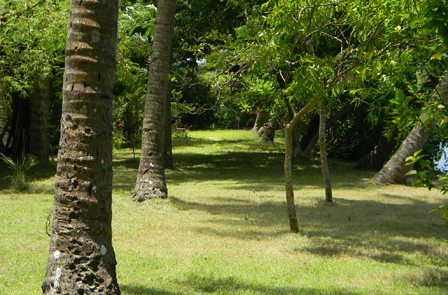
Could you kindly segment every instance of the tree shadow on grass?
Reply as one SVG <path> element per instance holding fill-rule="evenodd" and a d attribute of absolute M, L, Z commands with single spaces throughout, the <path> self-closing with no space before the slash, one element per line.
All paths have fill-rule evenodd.
<path fill-rule="evenodd" d="M 180 295 L 184 293 L 178 292 L 174 293 L 169 291 L 156 289 L 138 285 L 139 286 L 132 286 L 124 284 L 120 284 L 120 291 L 122 292 L 126 292 L 127 294 L 136 295 Z"/>
<path fill-rule="evenodd" d="M 436 287 L 440 289 L 441 289 L 442 294 L 447 294 L 448 288 L 448 271 L 433 268 L 430 268 L 423 270 L 423 273 L 422 278 L 418 279 L 410 278 L 408 279 L 411 281 L 416 285 L 432 287 Z"/>
<path fill-rule="evenodd" d="M 185 182 L 194 181 L 202 182 L 207 181 L 232 181 L 242 184 L 239 186 L 232 186 L 228 189 L 246 189 L 260 191 L 264 191 L 276 186 L 284 186 L 285 181 L 284 177 L 283 154 L 262 152 L 230 152 L 216 155 L 187 154 L 177 154 L 175 157 L 175 163 L 176 169 L 167 173 L 167 184 L 180 185 Z M 312 161 L 302 165 L 295 165 L 293 173 L 294 186 L 298 187 L 305 186 L 309 187 L 310 183 L 317 184 L 322 177 L 320 167 Z M 334 181 L 336 188 L 353 187 L 355 183 L 357 188 L 372 186 L 370 179 L 374 174 L 369 172 L 362 172 L 352 169 L 345 169 L 343 179 Z"/>
<path fill-rule="evenodd" d="M 284 154 L 277 152 L 257 152 L 248 148 L 246 152 L 230 152 L 219 154 L 206 155 L 194 153 L 178 153 L 174 155 L 175 169 L 166 171 L 166 178 L 168 187 L 172 185 L 177 186 L 187 182 L 226 181 L 231 181 L 238 184 L 229 186 L 228 189 L 237 190 L 267 191 L 284 186 Z M 115 155 L 113 164 L 114 174 L 114 190 L 124 191 L 133 189 L 139 163 L 139 156 L 135 160 L 129 155 L 129 151 L 121 151 Z M 322 177 L 319 162 L 313 160 L 301 161 L 294 165 L 293 178 L 295 187 L 307 186 L 309 189 L 311 183 L 313 187 L 324 186 L 319 181 Z M 374 174 L 369 172 L 354 170 L 351 164 L 344 164 L 343 175 L 339 178 L 337 171 L 332 175 L 334 188 L 351 188 L 355 186 L 359 188 L 364 188 L 372 185 L 370 179 Z M 207 140 L 197 140 L 201 144 L 209 144 L 214 142 Z M 337 161 L 332 164 L 336 167 L 343 165 Z M 191 145 L 196 143 L 192 140 Z"/>
<path fill-rule="evenodd" d="M 247 293 L 254 294 L 276 294 L 280 295 L 301 294 L 307 295 L 322 294 L 351 295 L 360 294 L 360 293 L 351 291 L 344 288 L 339 288 L 335 287 L 328 290 L 306 287 L 272 287 L 267 285 L 255 284 L 248 284 L 240 281 L 232 276 L 225 278 L 216 278 L 210 275 L 204 276 L 193 273 L 189 273 L 186 280 L 181 280 L 177 283 L 186 285 L 191 287 L 198 293 L 207 293 L 234 294 L 234 293 L 243 294 Z"/>
<path fill-rule="evenodd" d="M 320 295 L 324 294 L 345 295 L 356 295 L 361 293 L 348 290 L 349 289 L 335 287 L 330 290 L 306 287 L 271 287 L 266 285 L 256 284 L 248 284 L 240 281 L 232 276 L 225 278 L 216 278 L 213 276 L 203 276 L 193 273 L 187 274 L 187 279 L 177 281 L 177 285 L 187 286 L 191 288 L 193 292 L 200 294 L 205 293 L 232 294 L 243 294 L 247 293 L 254 294 L 266 294 L 289 295 L 297 294 L 304 295 Z M 120 285 L 121 291 L 134 295 L 164 295 L 180 295 L 185 293 L 179 292 L 173 292 L 155 289 L 143 286 L 136 286 Z"/>
<path fill-rule="evenodd" d="M 448 227 L 443 226 L 443 220 L 438 216 L 427 213 L 434 207 L 434 204 L 412 199 L 412 203 L 400 204 L 390 204 L 372 200 L 351 200 L 338 198 L 333 205 L 327 205 L 323 201 L 312 204 L 298 204 L 298 211 L 300 234 L 306 239 L 304 243 L 292 244 L 292 252 L 302 252 L 331 257 L 345 255 L 356 257 L 365 257 L 381 262 L 408 265 L 422 265 L 408 254 L 426 257 L 428 265 L 441 265 L 448 266 L 448 250 L 438 243 L 427 242 L 436 239 L 444 242 L 448 234 Z M 212 215 L 203 226 L 199 226 L 195 229 L 199 234 L 250 240 L 270 239 L 272 236 L 288 234 L 289 230 L 285 204 L 281 202 L 268 201 L 262 202 L 241 199 L 235 202 L 230 199 L 226 202 L 225 198 L 218 198 L 219 202 L 201 203 L 171 197 L 171 203 L 180 210 L 191 210 L 204 211 Z M 277 230 L 283 226 L 284 230 Z"/>

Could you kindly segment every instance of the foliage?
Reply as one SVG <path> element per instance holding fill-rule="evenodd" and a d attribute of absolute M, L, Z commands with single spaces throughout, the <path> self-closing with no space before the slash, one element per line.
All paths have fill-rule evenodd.
<path fill-rule="evenodd" d="M 36 157 L 32 155 L 28 155 L 20 162 L 15 162 L 10 158 L 1 153 L 0 154 L 0 159 L 3 160 L 12 171 L 13 175 L 11 176 L 12 180 L 11 183 L 11 187 L 13 191 L 24 191 L 28 189 L 29 185 L 27 172 L 33 167 L 39 164 L 39 162 Z"/>
<path fill-rule="evenodd" d="M 117 45 L 117 66 L 114 96 L 114 142 L 118 144 L 120 142 L 139 142 L 140 138 L 146 94 L 147 82 L 149 71 L 149 64 L 151 60 L 152 42 L 151 42 L 154 31 L 154 26 L 157 9 L 153 4 L 143 4 L 143 0 L 132 3 L 128 2 L 123 4 L 119 14 L 118 29 L 119 41 Z"/>
<path fill-rule="evenodd" d="M 31 9 L 26 9 L 26 16 L 19 18 L 8 18 L 8 15 L 21 15 L 24 8 L 28 7 L 28 2 L 23 0 L 14 0 L 0 4 L 0 15 L 9 20 L 8 24 L 2 26 L 0 30 L 0 98 L 4 100 L 10 97 L 12 92 L 17 92 L 24 96 L 31 90 L 35 81 L 36 77 L 46 78 L 50 76 L 53 70 L 63 59 L 63 52 L 65 45 L 66 32 L 69 3 L 66 1 L 37 1 L 41 4 Z"/>

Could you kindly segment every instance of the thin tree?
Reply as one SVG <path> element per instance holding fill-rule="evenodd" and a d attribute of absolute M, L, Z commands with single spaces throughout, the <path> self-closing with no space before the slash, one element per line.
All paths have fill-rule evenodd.
<path fill-rule="evenodd" d="M 285 185 L 286 196 L 288 217 L 291 231 L 296 233 L 299 231 L 295 205 L 294 198 L 294 193 L 292 175 L 293 144 L 293 131 L 296 124 L 311 110 L 314 105 L 314 100 L 312 100 L 304 106 L 299 112 L 293 114 L 293 118 L 286 124 L 285 129 L 285 159 L 284 163 Z"/>
<path fill-rule="evenodd" d="M 168 194 L 166 185 L 164 167 L 164 145 L 165 121 L 165 110 L 169 86 L 169 75 L 171 59 L 171 50 L 172 38 L 174 31 L 174 17 L 176 5 L 176 0 L 159 0 L 154 34 L 153 51 L 151 55 L 151 62 L 148 83 L 143 124 L 142 143 L 142 147 L 139 168 L 133 200 L 141 202 L 151 198 L 167 198 Z"/>
<path fill-rule="evenodd" d="M 320 153 L 322 173 L 325 185 L 325 201 L 332 202 L 332 191 L 331 180 L 327 156 L 326 140 L 325 136 L 326 130 L 326 109 L 324 104 L 322 103 L 319 109 L 320 124 L 319 125 L 319 141 Z"/>
<path fill-rule="evenodd" d="M 58 157 L 57 173 L 49 255 L 45 279 L 42 288 L 43 294 L 120 294 L 115 271 L 116 262 L 114 250 L 112 246 L 111 211 L 112 191 L 112 102 L 115 76 L 115 63 L 117 36 L 118 0 L 101 1 L 87 0 L 80 1 L 72 0 L 71 11 L 68 22 L 68 34 L 67 38 L 62 110 L 60 147 Z"/>

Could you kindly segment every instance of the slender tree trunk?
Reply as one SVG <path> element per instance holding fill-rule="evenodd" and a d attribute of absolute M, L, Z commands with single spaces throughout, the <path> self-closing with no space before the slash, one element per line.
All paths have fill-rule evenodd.
<path fill-rule="evenodd" d="M 30 117 L 29 128 L 29 153 L 37 157 L 40 163 L 47 164 L 49 161 L 50 146 L 49 135 L 49 99 L 50 79 L 43 79 L 38 81 L 33 91 L 30 95 L 28 104 Z"/>
<path fill-rule="evenodd" d="M 116 276 L 116 262 L 114 250 L 112 246 L 111 210 L 112 194 L 112 103 L 115 75 L 115 63 L 117 34 L 118 0 L 100 1 L 86 0 L 80 1 L 72 0 L 68 25 L 68 31 L 63 89 L 63 100 L 57 172 L 50 249 L 45 279 L 42 288 L 44 294 L 120 294 Z"/>
<path fill-rule="evenodd" d="M 296 215 L 296 211 L 294 201 L 294 194 L 292 178 L 292 133 L 294 127 L 297 123 L 305 114 L 309 112 L 314 103 L 310 102 L 294 115 L 293 119 L 286 125 L 285 130 L 285 158 L 284 167 L 285 179 L 286 195 L 287 209 L 290 226 L 290 230 L 297 233 L 299 229 L 298 226 L 298 220 Z"/>
<path fill-rule="evenodd" d="M 133 200 L 141 202 L 151 198 L 167 198 L 168 194 L 165 180 L 164 165 L 164 142 L 165 120 L 165 107 L 168 89 L 170 64 L 171 58 L 171 46 L 174 29 L 174 17 L 176 4 L 176 0 L 159 0 L 155 27 L 153 47 L 148 84 L 143 126 L 142 143 L 142 148 L 139 168 Z"/>
<path fill-rule="evenodd" d="M 326 114 L 325 105 L 319 108 L 320 123 L 319 128 L 319 141 L 320 151 L 321 165 L 323 177 L 325 185 L 325 201 L 332 202 L 332 190 L 331 181 L 328 162 L 327 156 L 326 141 L 325 135 L 326 131 Z"/>
<path fill-rule="evenodd" d="M 166 98 L 165 117 L 165 131 L 164 138 L 165 136 L 164 143 L 164 165 L 165 169 L 174 169 L 172 150 L 172 140 L 171 117 L 171 84 L 169 81 L 169 85 L 167 94 Z"/>

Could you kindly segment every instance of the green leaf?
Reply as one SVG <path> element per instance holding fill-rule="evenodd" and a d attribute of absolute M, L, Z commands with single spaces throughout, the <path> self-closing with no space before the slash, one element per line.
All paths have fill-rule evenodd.
<path fill-rule="evenodd" d="M 419 163 L 421 168 L 423 169 L 426 168 L 430 168 L 430 163 L 432 163 L 428 160 L 421 160 Z"/>
<path fill-rule="evenodd" d="M 437 53 L 432 56 L 431 56 L 430 60 L 437 59 L 439 59 L 442 55 L 444 53 L 439 53 L 441 52 Z"/>
<path fill-rule="evenodd" d="M 396 92 L 396 97 L 400 102 L 405 100 L 405 96 L 403 90 L 399 89 Z"/>
<path fill-rule="evenodd" d="M 406 172 L 406 176 L 415 175 L 417 174 L 417 171 L 416 170 L 413 170 L 409 171 L 407 174 Z"/>
<path fill-rule="evenodd" d="M 417 24 L 425 21 L 425 18 L 423 17 L 415 19 L 408 25 L 412 28 L 416 28 L 416 26 Z"/>
<path fill-rule="evenodd" d="M 418 68 L 414 66 L 408 66 L 410 65 L 406 66 L 405 66 L 403 70 L 404 70 L 405 73 L 411 72 L 416 71 L 414 70 Z"/>

